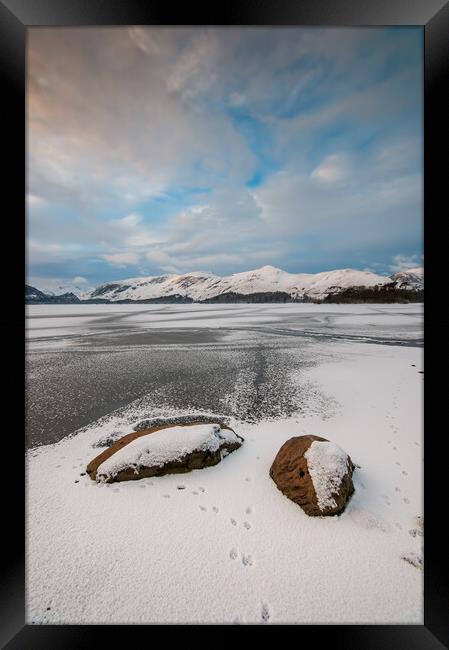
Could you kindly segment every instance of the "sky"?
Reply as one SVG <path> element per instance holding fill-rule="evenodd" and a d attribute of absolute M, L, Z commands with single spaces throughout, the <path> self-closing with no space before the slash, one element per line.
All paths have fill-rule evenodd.
<path fill-rule="evenodd" d="M 203 271 L 224 275 L 271 265 L 290 272 L 317 272 L 341 268 L 366 269 L 383 275 L 423 265 L 423 36 L 421 27 L 381 28 L 242 28 L 90 27 L 86 28 L 32 28 L 28 29 L 26 240 L 27 282 L 43 289 L 72 283 L 88 287 L 127 277 Z"/>

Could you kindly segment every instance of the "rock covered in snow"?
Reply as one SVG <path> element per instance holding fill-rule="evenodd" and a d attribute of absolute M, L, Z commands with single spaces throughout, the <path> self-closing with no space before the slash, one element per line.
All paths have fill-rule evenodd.
<path fill-rule="evenodd" d="M 130 480 L 173 473 L 183 473 L 217 464 L 227 455 L 241 446 L 243 439 L 228 427 L 222 427 L 216 423 L 206 423 L 195 422 L 187 424 L 155 426 L 125 435 L 89 463 L 86 471 L 92 479 L 101 482 L 112 482 Z"/>
<path fill-rule="evenodd" d="M 300 506 L 306 514 L 313 516 L 321 516 L 334 515 L 343 511 L 349 498 L 354 491 L 352 477 L 354 466 L 350 457 L 336 444 L 318 436 L 306 435 L 292 438 L 285 442 L 278 452 L 270 469 L 270 475 L 282 493 Z"/>

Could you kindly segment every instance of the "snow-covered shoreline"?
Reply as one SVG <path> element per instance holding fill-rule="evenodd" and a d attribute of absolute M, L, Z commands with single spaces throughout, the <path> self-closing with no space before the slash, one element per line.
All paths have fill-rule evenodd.
<path fill-rule="evenodd" d="M 307 370 L 307 378 L 339 403 L 333 415 L 324 419 L 315 413 L 251 424 L 234 420 L 229 424 L 246 439 L 244 445 L 217 466 L 184 474 L 106 485 L 80 475 L 98 450 L 91 445 L 111 432 L 127 433 L 143 414 L 113 415 L 56 444 L 31 450 L 27 456 L 27 561 L 26 618 L 29 623 L 423 623 L 423 572 L 402 558 L 411 554 L 422 556 L 422 537 L 417 533 L 416 517 L 423 515 L 422 480 L 422 348 L 335 342 L 319 344 L 320 352 L 328 359 Z M 279 492 L 267 473 L 277 451 L 289 437 L 310 433 L 322 436 L 341 446 L 360 467 L 354 472 L 355 493 L 343 515 L 337 517 L 311 518 Z"/>

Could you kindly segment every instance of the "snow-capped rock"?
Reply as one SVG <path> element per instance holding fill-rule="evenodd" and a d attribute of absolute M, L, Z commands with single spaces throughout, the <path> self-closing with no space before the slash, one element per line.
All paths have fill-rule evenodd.
<path fill-rule="evenodd" d="M 177 426 L 167 425 L 152 427 L 125 435 L 89 463 L 86 471 L 92 479 L 101 482 L 125 481 L 173 473 L 183 473 L 217 464 L 227 455 L 241 446 L 243 438 L 239 436 L 230 427 L 223 427 L 217 423 L 208 423 L 195 422 L 188 424 L 181 424 Z"/>
<path fill-rule="evenodd" d="M 347 453 L 334 443 L 324 438 L 314 435 L 305 435 L 291 438 L 285 442 L 279 450 L 268 473 L 280 491 L 303 509 L 305 513 L 311 516 L 325 516 L 338 514 L 344 509 L 348 500 L 354 491 L 352 476 L 354 469 L 354 465 Z"/>

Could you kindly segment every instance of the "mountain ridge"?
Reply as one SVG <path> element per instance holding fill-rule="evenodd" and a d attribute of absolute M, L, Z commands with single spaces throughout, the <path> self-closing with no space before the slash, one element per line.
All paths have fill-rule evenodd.
<path fill-rule="evenodd" d="M 398 282 L 404 288 L 415 288 L 421 281 L 416 272 L 411 278 L 406 272 L 397 278 L 379 275 L 369 271 L 362 271 L 351 269 L 341 269 L 313 274 L 307 273 L 293 274 L 272 266 L 264 266 L 259 269 L 243 272 L 221 277 L 212 273 L 193 272 L 179 275 L 171 274 L 126 279 L 101 285 L 84 297 L 88 299 L 103 298 L 114 302 L 126 300 L 137 301 L 171 298 L 185 299 L 197 302 L 220 300 L 227 294 L 242 296 L 250 296 L 256 294 L 287 294 L 292 301 L 314 300 L 321 301 L 330 294 L 352 287 L 373 287 Z"/>
<path fill-rule="evenodd" d="M 45 296 L 29 300 L 33 302 L 46 302 L 46 294 L 49 302 L 70 302 L 68 296 L 72 295 L 76 302 L 139 303 L 146 302 L 310 302 L 321 302 L 336 294 L 355 289 L 368 289 L 368 294 L 377 292 L 382 288 L 389 291 L 389 298 L 394 299 L 394 291 L 398 291 L 398 299 L 420 297 L 424 289 L 424 269 L 420 267 L 395 273 L 391 276 L 382 276 L 369 271 L 363 271 L 352 269 L 340 269 L 315 273 L 290 273 L 269 265 L 257 269 L 220 277 L 212 273 L 196 271 L 179 275 L 169 274 L 131 278 L 105 283 L 79 296 L 67 293 L 60 296 L 49 295 L 34 289 Z"/>

